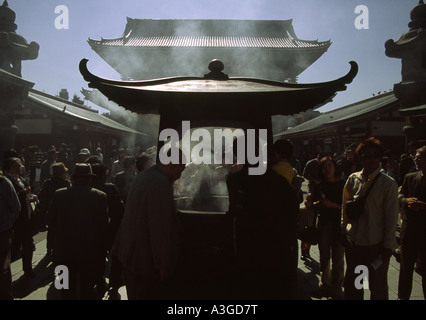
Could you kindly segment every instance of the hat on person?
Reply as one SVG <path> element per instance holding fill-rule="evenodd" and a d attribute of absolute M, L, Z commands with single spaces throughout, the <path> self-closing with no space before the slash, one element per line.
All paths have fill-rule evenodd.
<path fill-rule="evenodd" d="M 84 148 L 80 150 L 79 155 L 89 155 L 91 154 L 89 150 L 90 149 Z"/>
<path fill-rule="evenodd" d="M 74 172 L 72 176 L 75 177 L 93 177 L 96 175 L 94 174 L 93 174 L 91 166 L 89 163 L 76 163 L 76 164 L 74 168 Z"/>
<path fill-rule="evenodd" d="M 68 172 L 68 167 L 67 169 L 63 162 L 56 162 L 52 167 L 52 171 L 54 176 L 60 176 Z"/>

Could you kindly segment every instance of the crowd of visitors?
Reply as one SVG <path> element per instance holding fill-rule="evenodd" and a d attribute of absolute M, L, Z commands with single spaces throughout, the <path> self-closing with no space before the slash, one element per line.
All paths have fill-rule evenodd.
<path fill-rule="evenodd" d="M 348 146 L 340 156 L 320 152 L 303 166 L 297 161 L 290 141 L 280 140 L 273 145 L 274 157 L 264 175 L 248 175 L 249 162 L 228 166 L 225 178 L 229 196 L 228 214 L 233 220 L 233 246 L 238 274 L 237 283 L 247 298 L 277 298 L 292 299 L 296 296 L 298 247 L 297 221 L 301 203 L 316 216 L 320 257 L 320 287 L 312 294 L 340 299 L 363 299 L 363 290 L 356 285 L 356 268 L 361 265 L 368 268 L 371 299 L 388 300 L 387 277 L 390 259 L 393 253 L 401 264 L 398 297 L 403 300 L 410 299 L 414 269 L 423 276 L 423 292 L 426 298 L 426 177 L 426 147 L 410 143 L 406 153 L 398 159 L 392 158 L 377 139 L 369 138 L 359 143 Z M 13 299 L 10 263 L 20 255 L 25 278 L 33 278 L 32 261 L 34 246 L 32 230 L 35 216 L 47 229 L 47 254 L 55 264 L 68 266 L 70 290 L 61 290 L 64 299 L 96 299 L 96 291 L 106 287 L 104 276 L 108 265 L 110 298 L 119 298 L 118 288 L 125 284 L 129 299 L 160 299 L 166 297 L 167 283 L 171 283 L 179 258 L 181 236 L 183 231 L 174 202 L 173 185 L 185 169 L 184 153 L 180 152 L 180 163 L 155 164 L 155 148 L 151 148 L 134 157 L 123 149 L 117 151 L 117 158 L 106 158 L 99 147 L 92 152 L 87 148 L 82 148 L 75 159 L 68 153 L 65 143 L 47 151 L 36 180 L 29 181 L 23 157 L 13 149 L 5 153 L 0 181 L 0 299 Z M 301 259 L 309 259 L 310 243 L 301 241 Z M 309 192 L 304 196 L 301 185 L 306 178 Z M 401 219 L 400 244 L 398 248 L 396 230 Z M 360 208 L 355 216 L 353 202 Z"/>

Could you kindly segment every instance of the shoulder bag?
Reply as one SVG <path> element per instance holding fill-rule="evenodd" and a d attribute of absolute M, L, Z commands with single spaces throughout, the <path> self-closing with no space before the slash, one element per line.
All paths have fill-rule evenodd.
<path fill-rule="evenodd" d="M 369 193 L 378 178 L 381 174 L 380 171 L 376 176 L 372 182 L 370 186 L 364 195 L 360 196 L 355 200 L 346 201 L 345 203 L 346 211 L 346 215 L 350 220 L 355 221 L 360 217 L 364 210 L 365 203 Z"/>

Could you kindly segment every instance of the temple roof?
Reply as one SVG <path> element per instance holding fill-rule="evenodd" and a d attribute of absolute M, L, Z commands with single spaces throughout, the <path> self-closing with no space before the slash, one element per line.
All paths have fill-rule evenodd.
<path fill-rule="evenodd" d="M 55 118 L 64 117 L 83 124 L 96 126 L 100 130 L 107 132 L 112 132 L 120 134 L 132 134 L 147 135 L 127 127 L 103 115 L 101 115 L 94 110 L 90 110 L 86 108 L 71 102 L 45 93 L 32 89 L 31 88 L 25 103 L 30 103 L 42 108 L 51 113 L 55 114 Z"/>
<path fill-rule="evenodd" d="M 408 108 L 400 109 L 399 112 L 402 116 L 420 116 L 424 117 L 426 114 L 426 105 L 424 104 L 422 105 Z"/>
<path fill-rule="evenodd" d="M 94 45 L 119 46 L 158 47 L 237 47 L 260 48 L 328 48 L 332 42 L 328 41 L 323 42 L 302 40 L 298 39 L 294 31 L 291 20 L 278 21 L 258 20 L 162 20 L 134 19 L 128 18 L 127 25 L 122 37 L 114 39 L 105 39 L 97 40 L 89 39 L 89 44 Z"/>
<path fill-rule="evenodd" d="M 216 58 L 221 60 L 234 68 L 231 72 L 236 76 L 253 76 L 260 71 L 250 74 L 250 69 L 243 69 L 240 61 L 245 60 L 252 64 L 256 63 L 265 74 L 266 78 L 275 80 L 294 79 L 322 55 L 331 46 L 331 41 L 302 40 L 297 37 L 292 26 L 292 20 L 167 20 L 137 19 L 127 18 L 127 25 L 121 37 L 113 39 L 105 39 L 95 40 L 89 38 L 88 42 L 92 49 L 97 53 L 126 79 L 150 79 L 171 75 L 175 76 L 187 74 L 194 69 L 190 64 L 194 61 L 199 65 Z M 176 61 L 182 61 L 180 65 L 171 65 Z"/>
<path fill-rule="evenodd" d="M 357 102 L 334 110 L 323 113 L 319 116 L 287 130 L 274 135 L 274 137 L 291 138 L 300 135 L 312 135 L 317 132 L 343 124 L 348 125 L 352 123 L 369 117 L 373 114 L 378 114 L 376 113 L 381 112 L 400 104 L 392 91 L 391 91 L 366 99 Z"/>
<path fill-rule="evenodd" d="M 189 36 L 185 37 L 167 36 L 160 36 L 158 37 L 138 37 L 122 38 L 97 41 L 95 40 L 90 40 L 91 44 L 110 46 L 139 47 L 222 47 L 261 48 L 311 48 L 328 47 L 330 43 L 324 42 L 296 40 L 286 37 L 275 38 L 269 37 L 228 37 L 206 36 Z"/>

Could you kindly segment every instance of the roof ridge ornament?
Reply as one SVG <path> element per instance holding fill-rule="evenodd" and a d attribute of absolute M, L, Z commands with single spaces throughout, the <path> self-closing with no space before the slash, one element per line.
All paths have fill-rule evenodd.
<path fill-rule="evenodd" d="M 229 76 L 228 75 L 223 73 L 222 71 L 224 70 L 224 65 L 221 61 L 217 59 L 213 59 L 209 64 L 208 68 L 211 72 L 207 74 L 204 75 L 204 79 L 217 80 L 228 80 Z"/>

